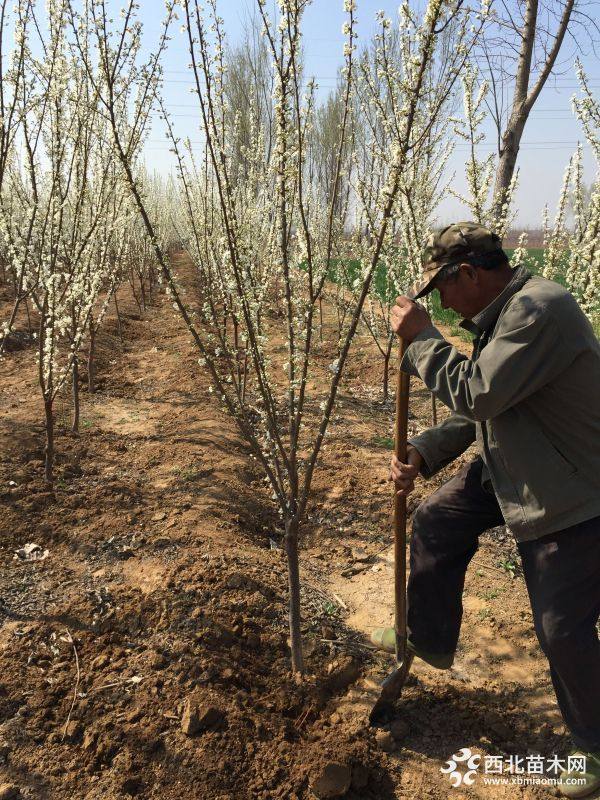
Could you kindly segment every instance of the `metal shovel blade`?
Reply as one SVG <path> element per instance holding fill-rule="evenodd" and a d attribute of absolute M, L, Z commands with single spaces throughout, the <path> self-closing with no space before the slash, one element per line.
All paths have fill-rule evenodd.
<path fill-rule="evenodd" d="M 393 708 L 394 704 L 400 697 L 411 667 L 414 656 L 409 650 L 404 659 L 392 673 L 383 681 L 379 698 L 373 707 L 369 716 L 370 724 L 375 725 L 387 718 L 393 716 Z"/>

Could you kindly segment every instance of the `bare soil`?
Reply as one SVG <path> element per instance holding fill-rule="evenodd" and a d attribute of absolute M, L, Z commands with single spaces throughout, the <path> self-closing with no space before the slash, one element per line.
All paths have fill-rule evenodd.
<path fill-rule="evenodd" d="M 93 800 L 135 797 L 160 800 L 260 800 L 313 798 L 311 787 L 326 762 L 340 762 L 352 771 L 349 800 L 407 798 L 538 798 L 549 792 L 537 787 L 466 785 L 454 790 L 439 767 L 464 746 L 484 755 L 563 754 L 569 744 L 555 705 L 546 664 L 533 633 L 528 601 L 511 535 L 501 528 L 485 535 L 466 579 L 463 629 L 458 660 L 451 672 L 439 672 L 417 662 L 398 710 L 393 739 L 367 725 L 366 679 L 379 681 L 393 668 L 393 658 L 370 650 L 367 637 L 373 627 L 392 622 L 391 494 L 388 479 L 393 407 L 380 401 L 381 360 L 367 335 L 358 338 L 341 395 L 336 423 L 324 451 L 302 540 L 303 602 L 307 674 L 299 679 L 289 671 L 287 636 L 287 581 L 280 526 L 264 481 L 229 417 L 219 407 L 185 332 L 161 294 L 141 316 L 130 299 L 122 298 L 124 345 L 118 340 L 115 316 L 110 316 L 98 341 L 97 392 L 82 392 L 81 433 L 70 434 L 68 397 L 58 404 L 57 478 L 52 491 L 44 484 L 42 409 L 36 379 L 35 350 L 22 319 L 0 372 L 0 783 L 15 784 L 24 798 Z M 430 395 L 414 382 L 410 426 L 415 432 L 430 424 Z M 15 557 L 16 550 L 32 542 L 49 551 L 47 559 L 28 562 Z M 452 473 L 450 468 L 432 482 L 418 484 L 410 509 Z M 190 736 L 181 728 L 191 707 L 207 724 Z M 323 386 L 330 355 L 323 346 Z"/>

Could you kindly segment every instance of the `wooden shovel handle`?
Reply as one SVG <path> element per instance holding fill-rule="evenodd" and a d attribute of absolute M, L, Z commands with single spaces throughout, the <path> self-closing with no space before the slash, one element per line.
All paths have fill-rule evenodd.
<path fill-rule="evenodd" d="M 398 663 L 403 663 L 406 658 L 406 536 L 407 508 L 406 496 L 399 496 L 394 483 L 394 558 L 396 655 Z M 410 375 L 401 371 L 400 366 L 408 344 L 401 338 L 399 351 L 396 399 L 395 430 L 395 455 L 402 462 L 406 463 L 407 451 L 408 419 L 410 380 Z"/>

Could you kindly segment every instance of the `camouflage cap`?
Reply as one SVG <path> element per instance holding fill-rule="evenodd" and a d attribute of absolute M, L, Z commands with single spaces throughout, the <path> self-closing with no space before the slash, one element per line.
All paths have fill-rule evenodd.
<path fill-rule="evenodd" d="M 495 253 L 504 254 L 499 236 L 486 228 L 474 222 L 457 222 L 430 236 L 423 254 L 423 278 L 416 283 L 411 292 L 412 297 L 416 299 L 429 293 L 433 288 L 432 283 L 437 275 L 444 267 L 458 263 L 470 257 Z"/>

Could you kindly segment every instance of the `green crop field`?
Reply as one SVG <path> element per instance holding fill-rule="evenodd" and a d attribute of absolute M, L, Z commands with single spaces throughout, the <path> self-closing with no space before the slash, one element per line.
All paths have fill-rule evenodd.
<path fill-rule="evenodd" d="M 435 321 L 449 327 L 450 333 L 467 341 L 471 341 L 471 335 L 459 326 L 460 316 L 450 309 L 443 309 L 440 304 L 439 294 L 435 291 L 431 296 L 432 315 Z M 340 260 L 333 261 L 329 276 L 332 281 L 349 288 L 359 274 L 359 261 L 355 259 Z M 388 304 L 393 302 L 395 293 L 390 287 L 386 279 L 386 267 L 382 261 L 376 271 L 374 278 L 374 284 L 377 295 Z M 540 273 L 543 263 L 544 248 L 529 248 L 527 267 L 536 273 Z M 600 337 L 600 319 L 593 322 L 596 332 Z M 506 253 L 510 259 L 513 255 L 514 249 L 506 248 Z M 564 285 L 563 274 L 559 273 L 556 279 Z M 563 260 L 565 268 L 569 253 L 565 253 Z"/>
<path fill-rule="evenodd" d="M 470 334 L 459 326 L 460 318 L 456 313 L 448 309 L 441 309 L 438 292 L 432 293 L 432 313 L 434 320 L 448 326 L 452 334 L 469 341 L 471 340 Z M 528 251 L 528 257 L 527 267 L 535 273 L 540 273 L 543 263 L 543 248 L 530 248 Z M 564 276 L 569 254 L 565 252 L 562 262 L 563 272 L 560 271 L 555 279 L 564 286 L 566 283 Z M 600 338 L 600 316 L 596 315 L 592 320 L 592 324 L 597 336 Z M 507 248 L 506 252 L 510 259 L 515 250 Z"/>

